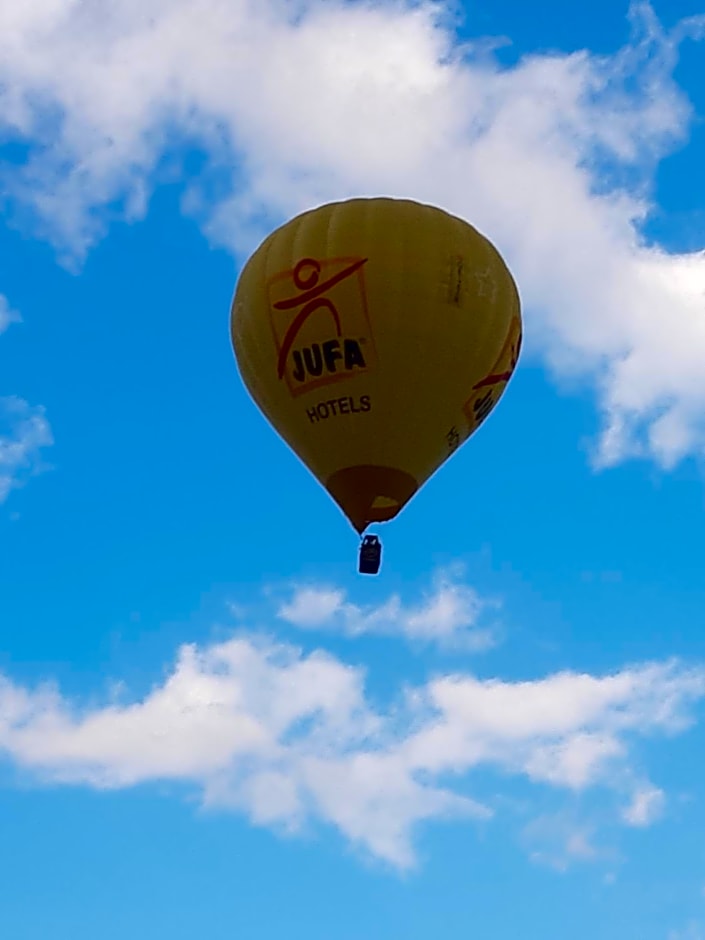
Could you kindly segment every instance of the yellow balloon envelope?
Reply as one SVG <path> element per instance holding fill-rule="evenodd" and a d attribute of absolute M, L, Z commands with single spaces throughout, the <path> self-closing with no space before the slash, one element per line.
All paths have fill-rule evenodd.
<path fill-rule="evenodd" d="M 273 232 L 252 255 L 241 273 L 231 309 L 231 337 L 244 384 L 266 417 L 331 495 L 360 534 L 371 523 L 391 520 L 441 464 L 477 429 L 498 402 L 517 364 L 522 334 L 519 296 L 512 276 L 493 245 L 467 223 L 439 209 L 407 200 L 358 198 L 331 204 L 303 213 Z"/>

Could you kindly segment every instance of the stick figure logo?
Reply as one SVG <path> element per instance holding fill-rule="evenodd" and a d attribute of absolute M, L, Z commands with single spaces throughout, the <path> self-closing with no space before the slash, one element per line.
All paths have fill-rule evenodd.
<path fill-rule="evenodd" d="M 302 258 L 292 269 L 274 275 L 268 282 L 271 322 L 277 353 L 277 372 L 280 379 L 284 380 L 293 396 L 330 383 L 347 379 L 366 372 L 377 362 L 368 312 L 363 269 L 369 259 L 345 257 L 319 260 L 312 258 Z"/>

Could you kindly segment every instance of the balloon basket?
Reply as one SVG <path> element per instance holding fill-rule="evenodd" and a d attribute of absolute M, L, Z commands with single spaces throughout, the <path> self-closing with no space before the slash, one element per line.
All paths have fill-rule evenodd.
<path fill-rule="evenodd" d="M 376 535 L 365 535 L 360 546 L 359 559 L 359 572 L 362 574 L 376 575 L 379 571 L 381 560 L 382 545 L 379 539 Z"/>

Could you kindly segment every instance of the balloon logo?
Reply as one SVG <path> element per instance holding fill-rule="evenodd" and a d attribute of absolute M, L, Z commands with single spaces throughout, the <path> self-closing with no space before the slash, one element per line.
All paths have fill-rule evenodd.
<path fill-rule="evenodd" d="M 441 210 L 405 199 L 350 199 L 302 213 L 272 233 L 253 254 L 240 275 L 231 309 L 231 337 L 240 372 L 248 391 L 269 421 L 331 495 L 360 535 L 372 523 L 392 520 L 441 464 L 475 432 L 498 403 L 518 363 L 522 337 L 520 304 L 515 282 L 497 250 L 473 226 Z"/>
<path fill-rule="evenodd" d="M 362 269 L 367 259 L 323 259 L 303 258 L 292 270 L 275 275 L 268 282 L 272 328 L 278 353 L 277 372 L 279 378 L 285 377 L 292 395 L 298 395 L 326 384 L 348 378 L 353 368 L 367 369 L 367 361 L 361 346 L 371 343 L 371 330 L 367 310 Z M 306 330 L 306 324 L 313 315 L 327 317 L 328 327 L 334 330 L 331 340 L 305 345 L 306 336 L 319 337 L 326 326 L 318 323 Z M 291 283 L 300 293 L 278 299 L 279 294 Z M 345 311 L 345 324 L 349 335 L 343 336 L 340 309 Z M 322 270 L 326 279 L 320 281 Z"/>

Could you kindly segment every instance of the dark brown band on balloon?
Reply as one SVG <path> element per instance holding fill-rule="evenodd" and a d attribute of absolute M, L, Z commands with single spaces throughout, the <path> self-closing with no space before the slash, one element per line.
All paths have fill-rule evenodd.
<path fill-rule="evenodd" d="M 393 519 L 418 489 L 418 484 L 412 476 L 404 471 L 388 467 L 369 465 L 360 465 L 337 470 L 326 482 L 327 489 L 346 515 L 356 530 L 361 534 L 368 525 L 375 522 L 384 522 Z"/>

